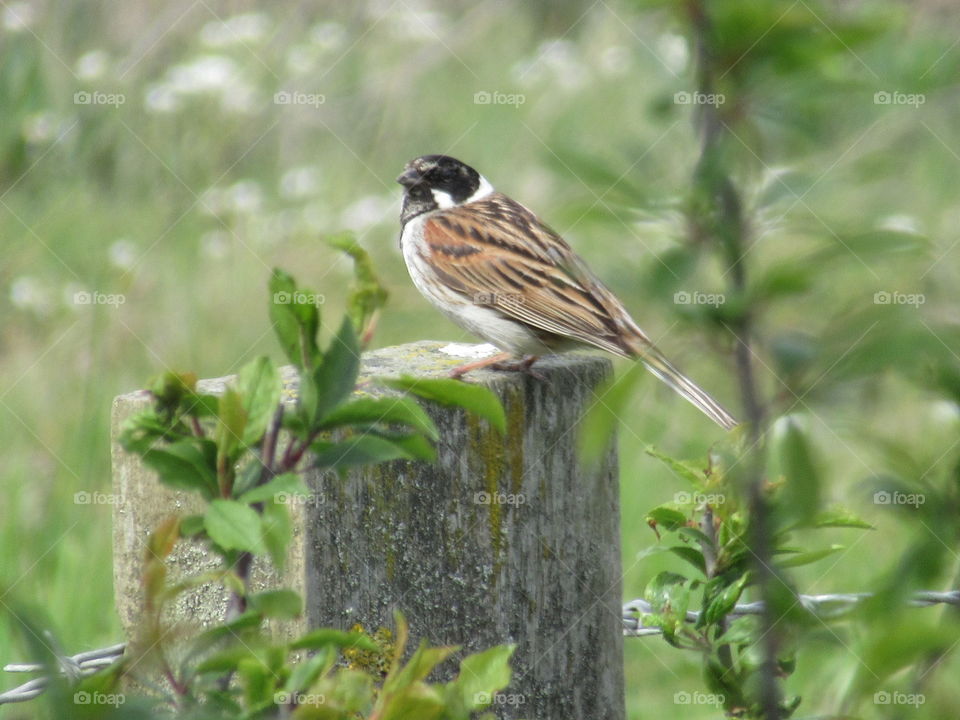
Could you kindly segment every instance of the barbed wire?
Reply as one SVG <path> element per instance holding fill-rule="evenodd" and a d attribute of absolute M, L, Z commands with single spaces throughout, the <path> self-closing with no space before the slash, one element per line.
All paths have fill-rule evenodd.
<path fill-rule="evenodd" d="M 125 642 L 96 650 L 82 652 L 72 656 L 60 656 L 56 658 L 58 666 L 58 674 L 73 680 L 90 675 L 112 665 L 121 658 L 126 647 Z M 0 694 L 0 704 L 26 701 L 37 697 L 48 688 L 50 677 L 45 675 L 33 679 L 21 685 Z M 47 665 L 34 663 L 4 665 L 4 671 L 14 673 L 32 673 L 46 671 Z"/>
<path fill-rule="evenodd" d="M 834 619 L 848 613 L 863 601 L 872 597 L 872 593 L 848 593 L 844 594 L 803 595 L 797 596 L 797 602 L 809 612 L 822 619 Z M 651 604 L 642 599 L 636 599 L 623 605 L 623 628 L 625 637 L 641 637 L 662 634 L 659 627 L 641 625 L 641 615 L 655 613 Z M 950 591 L 919 591 L 913 594 L 908 602 L 911 607 L 926 607 L 941 604 L 960 605 L 960 589 Z M 764 607 L 764 602 L 737 604 L 728 616 L 737 617 L 762 614 Z M 687 611 L 685 620 L 689 623 L 695 623 L 699 620 L 700 611 Z"/>
<path fill-rule="evenodd" d="M 114 664 L 122 657 L 126 647 L 124 642 L 100 649 L 82 652 L 72 656 L 58 656 L 59 675 L 75 680 L 95 673 Z M 796 598 L 801 606 L 821 619 L 834 619 L 849 612 L 866 599 L 872 597 L 872 593 L 850 593 L 846 594 L 800 595 Z M 623 632 L 625 637 L 642 637 L 662 634 L 659 627 L 641 625 L 641 616 L 655 612 L 649 602 L 642 599 L 635 599 L 623 605 L 622 612 Z M 43 675 L 0 694 L 0 704 L 19 702 L 30 700 L 42 694 L 49 685 L 50 677 Z M 946 591 L 920 591 L 913 594 L 908 604 L 915 607 L 927 607 L 940 604 L 960 605 L 960 590 Z M 737 604 L 729 615 L 733 617 L 740 617 L 760 614 L 764 607 L 762 602 Z M 47 666 L 38 663 L 6 664 L 4 671 L 12 673 L 30 673 L 43 672 Z M 689 610 L 686 614 L 686 621 L 692 624 L 698 621 L 701 613 Z"/>

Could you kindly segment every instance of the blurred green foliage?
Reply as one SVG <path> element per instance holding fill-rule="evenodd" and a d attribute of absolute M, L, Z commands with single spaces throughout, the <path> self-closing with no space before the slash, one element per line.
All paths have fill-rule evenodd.
<path fill-rule="evenodd" d="M 264 328 L 261 295 L 274 265 L 290 266 L 331 302 L 327 317 L 339 317 L 351 262 L 318 240 L 323 233 L 354 229 L 392 295 L 374 338 L 379 345 L 433 337 L 468 339 L 425 305 L 410 285 L 397 250 L 399 191 L 391 181 L 407 159 L 428 152 L 450 152 L 481 170 L 496 186 L 536 210 L 577 248 L 669 356 L 733 410 L 738 396 L 724 324 L 747 304 L 758 312 L 756 372 L 776 415 L 800 416 L 773 426 L 773 434 L 802 430 L 805 450 L 785 438 L 775 461 L 786 468 L 811 460 L 821 507 L 844 505 L 877 529 L 799 531 L 797 545 L 846 546 L 826 560 L 790 572 L 798 591 L 877 591 L 881 595 L 846 625 L 805 629 L 787 693 L 803 695 L 802 714 L 828 714 L 854 697 L 864 718 L 907 709 L 914 718 L 950 717 L 960 703 L 955 654 L 940 655 L 944 638 L 956 638 L 951 611 L 900 606 L 907 592 L 957 586 L 957 308 L 960 135 L 954 113 L 960 50 L 955 44 L 956 10 L 947 2 L 848 3 L 726 0 L 714 7 L 722 116 L 731 130 L 722 158 L 743 194 L 749 287 L 745 297 L 730 296 L 723 257 L 703 251 L 712 239 L 689 189 L 699 155 L 693 36 L 682 2 L 438 3 L 295 3 L 270 8 L 241 3 L 172 3 L 7 3 L 0 11 L 0 348 L 3 521 L 0 600 L 39 608 L 70 651 L 108 644 L 120 633 L 111 608 L 108 505 L 77 505 L 74 494 L 109 489 L 109 409 L 112 396 L 138 387 L 160 366 L 218 377 L 273 349 Z M 716 437 L 701 417 L 648 379 L 620 412 L 625 597 L 638 597 L 660 572 L 684 572 L 688 561 L 672 553 L 637 555 L 658 540 L 645 523 L 648 512 L 690 488 L 674 468 L 645 453 L 649 445 L 700 467 Z M 674 695 L 704 687 L 699 659 L 648 639 L 627 642 L 627 687 L 630 716 L 716 717 L 712 705 L 676 705 Z M 918 682 L 926 701 L 916 708 L 874 705 L 872 693 L 908 692 Z M 923 494 L 924 504 L 882 503 L 874 493 Z M 17 619 L 0 622 L 0 647 L 8 648 Z"/>

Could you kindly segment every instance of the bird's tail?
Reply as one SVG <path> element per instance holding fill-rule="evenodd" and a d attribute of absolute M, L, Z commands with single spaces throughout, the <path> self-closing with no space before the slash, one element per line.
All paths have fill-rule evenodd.
<path fill-rule="evenodd" d="M 638 359 L 645 365 L 648 370 L 724 429 L 729 430 L 738 425 L 738 421 L 731 415 L 705 391 L 688 378 L 669 362 L 656 348 L 651 345 L 638 354 Z"/>

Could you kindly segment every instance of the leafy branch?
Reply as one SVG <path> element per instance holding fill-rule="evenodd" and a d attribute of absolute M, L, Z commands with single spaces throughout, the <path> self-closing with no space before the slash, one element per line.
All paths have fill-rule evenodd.
<path fill-rule="evenodd" d="M 206 717 L 303 717 L 387 719 L 422 714 L 439 718 L 465 718 L 491 704 L 493 694 L 508 684 L 511 646 L 503 646 L 463 659 L 459 678 L 442 686 L 425 683 L 428 673 L 459 649 L 420 646 L 404 664 L 408 630 L 402 616 L 395 617 L 396 639 L 385 646 L 363 631 L 313 630 L 288 642 L 279 642 L 262 631 L 263 622 L 290 620 L 303 613 L 303 601 L 296 592 L 284 588 L 253 592 L 249 581 L 254 559 L 260 557 L 282 569 L 294 531 L 284 498 L 310 493 L 301 476 L 305 470 L 346 472 L 349 468 L 398 460 L 434 461 L 439 430 L 413 396 L 468 409 L 503 432 L 506 420 L 498 398 L 488 389 L 445 379 L 387 378 L 372 381 L 395 392 L 379 396 L 354 394 L 361 366 L 361 334 L 368 340 L 385 297 L 365 253 L 348 237 L 336 242 L 354 258 L 358 282 L 350 297 L 348 313 L 324 347 L 320 342 L 321 319 L 317 295 L 298 288 L 292 276 L 276 269 L 271 277 L 269 314 L 284 354 L 296 370 L 298 384 L 285 390 L 278 368 L 265 356 L 246 364 L 219 396 L 199 391 L 194 374 L 168 372 L 150 384 L 153 407 L 127 421 L 119 440 L 126 451 L 139 455 L 165 486 L 197 494 L 204 502 L 203 512 L 166 521 L 150 536 L 143 571 L 145 598 L 143 630 L 118 671 L 149 668 L 143 679 L 160 692 L 174 712 L 188 714 L 203 706 Z M 167 627 L 165 610 L 184 593 L 206 583 L 220 584 L 230 594 L 229 608 L 222 624 L 188 638 L 180 638 Z M 220 561 L 218 569 L 172 582 L 166 561 L 181 540 L 202 544 Z M 357 667 L 350 659 L 369 653 L 377 662 Z"/>

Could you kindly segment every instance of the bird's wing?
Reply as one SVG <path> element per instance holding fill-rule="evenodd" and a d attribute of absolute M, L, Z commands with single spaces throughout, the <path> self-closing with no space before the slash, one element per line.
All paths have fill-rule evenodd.
<path fill-rule="evenodd" d="M 636 355 L 637 346 L 649 343 L 620 302 L 593 275 L 562 238 L 547 227 L 529 210 L 503 195 L 496 193 L 484 199 L 442 211 L 430 216 L 424 226 L 423 259 L 447 286 L 475 304 L 495 308 L 504 315 L 549 333 L 567 337 L 625 356 Z"/>

